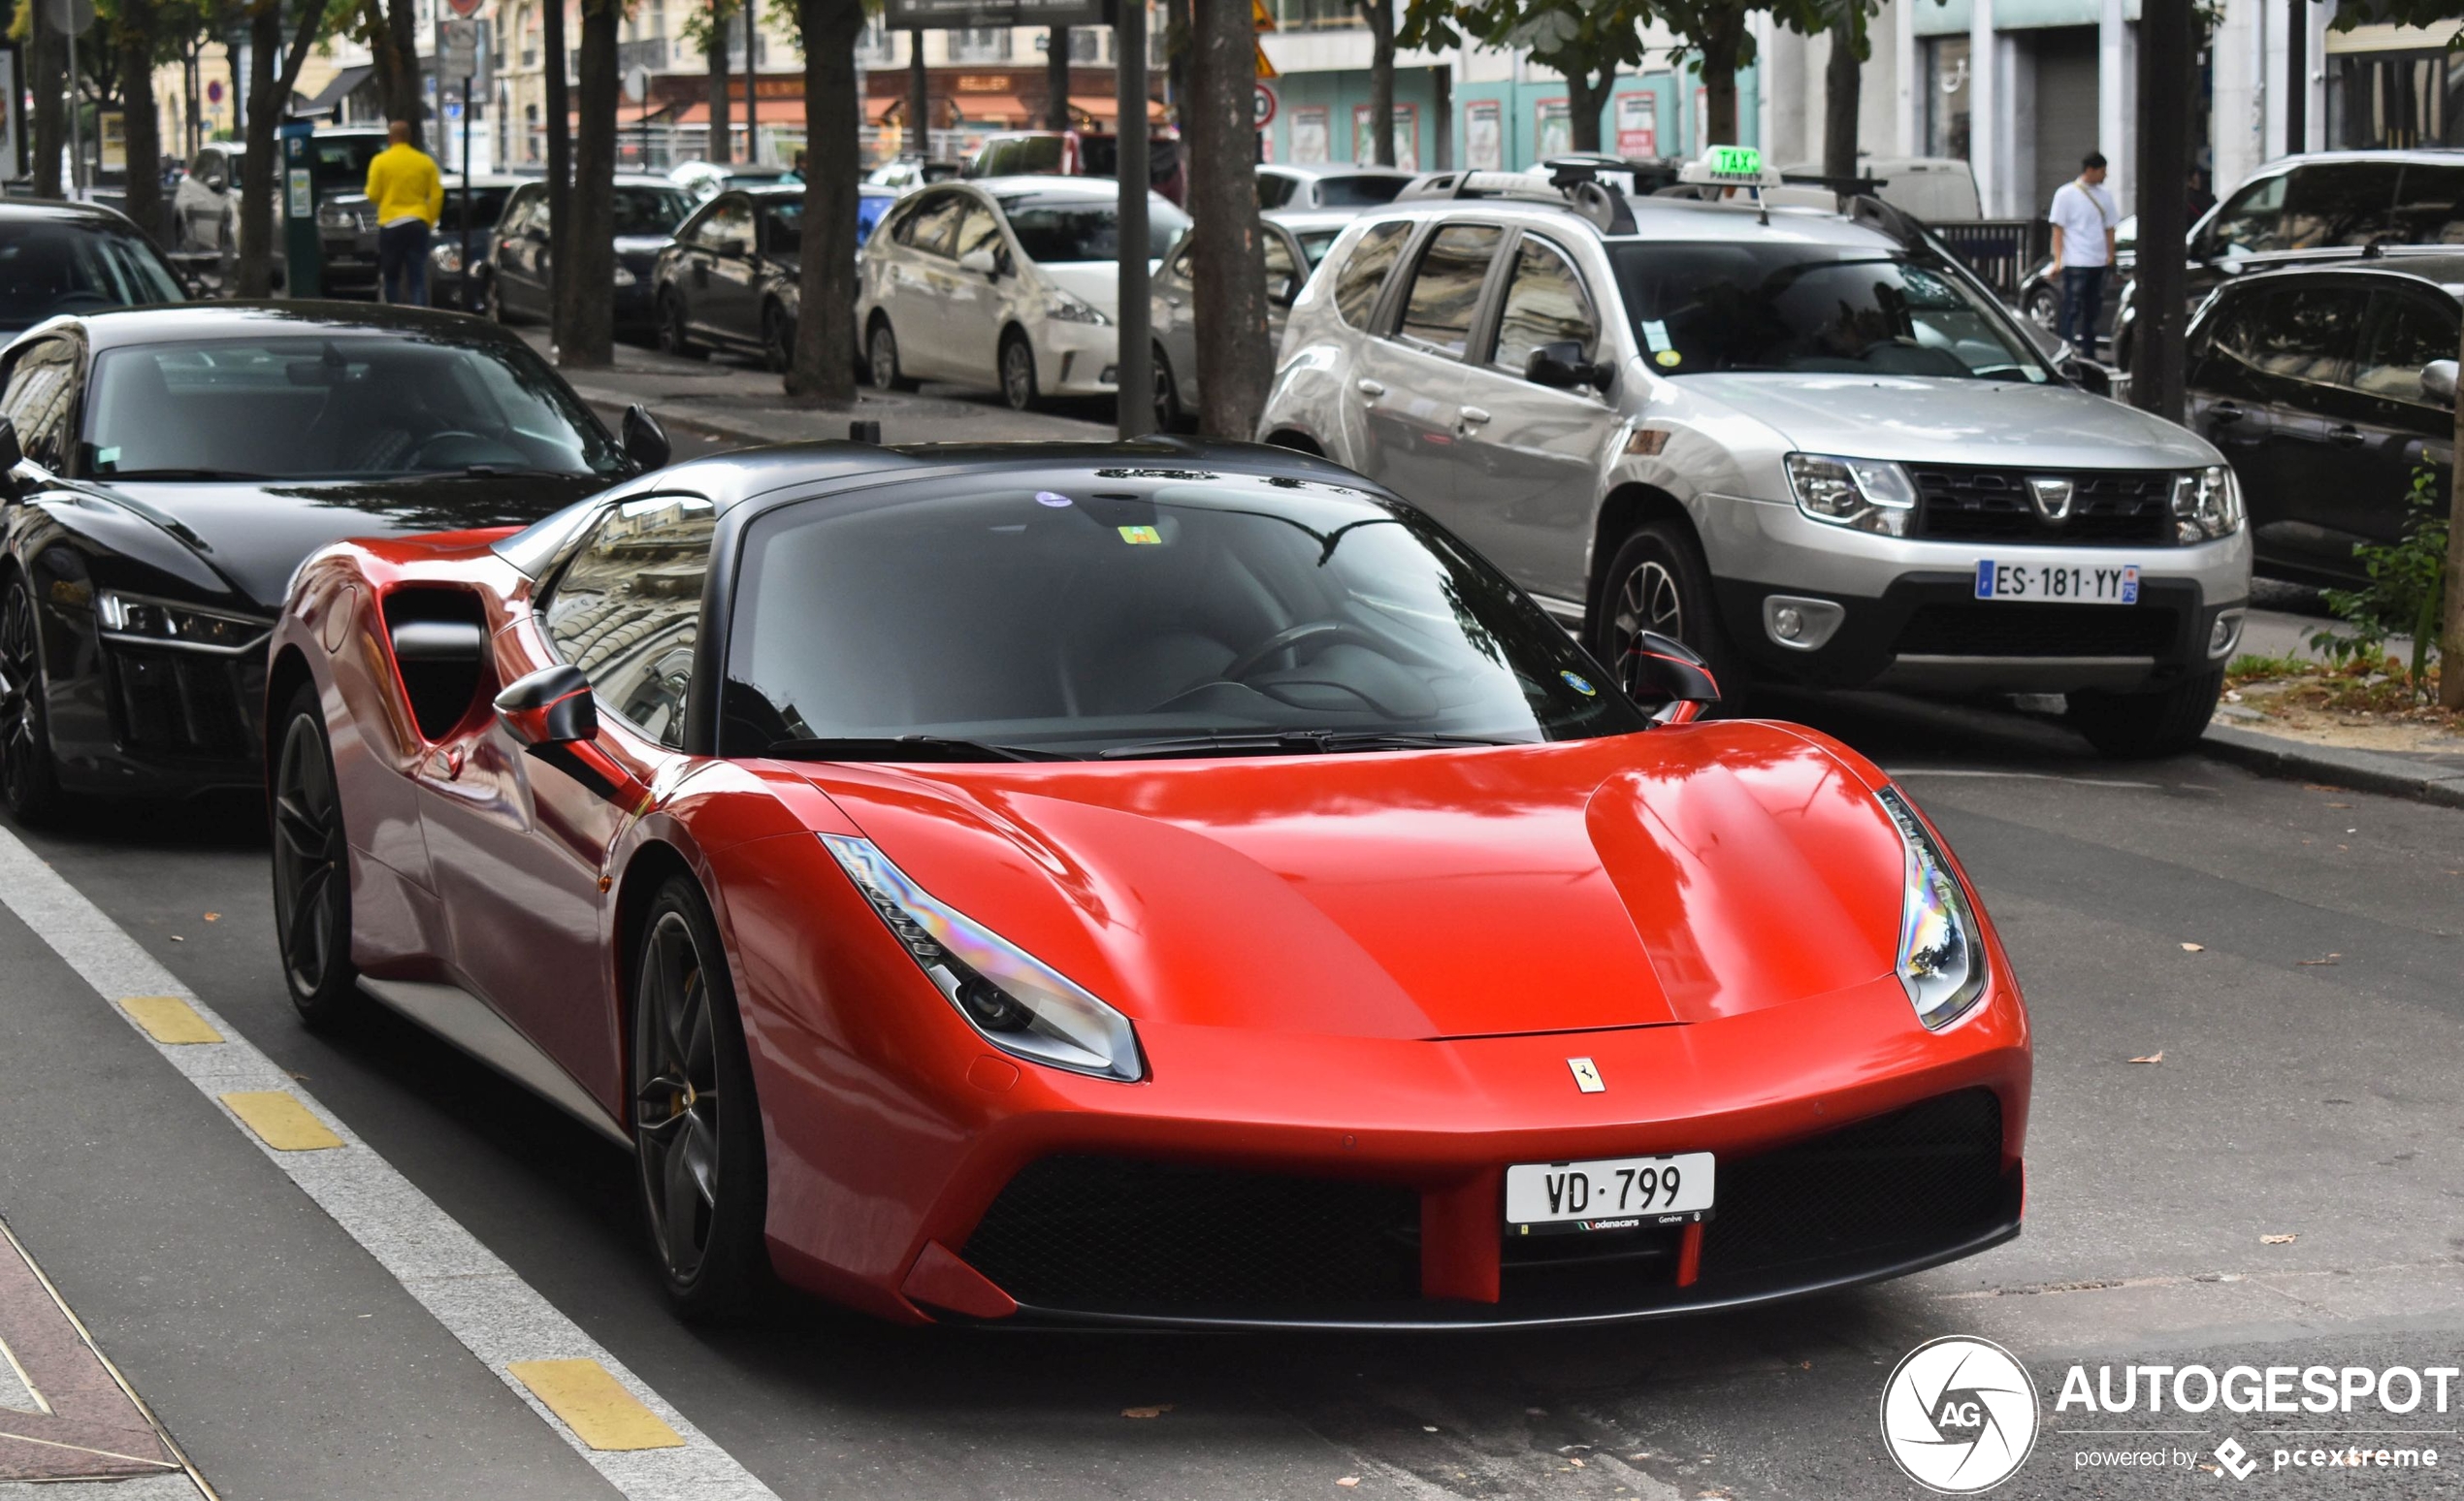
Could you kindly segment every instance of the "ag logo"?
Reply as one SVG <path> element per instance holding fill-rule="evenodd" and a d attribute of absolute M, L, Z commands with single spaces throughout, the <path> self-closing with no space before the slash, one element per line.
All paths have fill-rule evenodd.
<path fill-rule="evenodd" d="M 2035 1387 L 2018 1361 L 2003 1348 L 1982 1339 L 1949 1336 L 1924 1343 L 1902 1359 L 1888 1379 L 1881 1405 L 1881 1427 L 1887 1448 L 1899 1467 L 1918 1484 L 1942 1493 L 1966 1494 L 1988 1490 L 2015 1474 L 2030 1452 L 2038 1428 L 2039 1409 Z"/>

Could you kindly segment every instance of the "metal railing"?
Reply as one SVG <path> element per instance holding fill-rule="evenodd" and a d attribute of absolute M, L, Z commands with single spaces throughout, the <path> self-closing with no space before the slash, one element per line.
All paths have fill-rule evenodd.
<path fill-rule="evenodd" d="M 1954 249 L 1975 274 L 2006 300 L 2017 298 L 2021 282 L 2050 256 L 2051 225 L 2043 219 L 1933 222 L 1927 227 Z"/>

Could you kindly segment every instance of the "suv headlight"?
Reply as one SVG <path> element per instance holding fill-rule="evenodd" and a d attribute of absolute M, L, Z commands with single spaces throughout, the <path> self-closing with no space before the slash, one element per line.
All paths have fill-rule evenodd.
<path fill-rule="evenodd" d="M 628 267 L 620 262 L 613 268 L 612 278 L 612 285 L 616 287 L 628 287 L 636 284 L 636 275 Z"/>
<path fill-rule="evenodd" d="M 357 222 L 355 213 L 349 206 L 343 204 L 328 203 L 319 206 L 316 214 L 316 221 L 321 229 L 350 229 L 356 227 Z"/>
<path fill-rule="evenodd" d="M 435 245 L 430 252 L 431 265 L 439 272 L 448 275 L 459 275 L 462 270 L 462 252 L 459 243 L 448 242 Z"/>
<path fill-rule="evenodd" d="M 2171 508 L 2176 519 L 2178 541 L 2187 545 L 2229 536 L 2241 527 L 2244 517 L 2236 477 L 2229 467 L 2219 465 L 2177 475 L 2172 486 Z"/>
<path fill-rule="evenodd" d="M 270 630 L 270 621 L 201 608 L 180 603 L 149 599 L 107 589 L 97 594 L 96 608 L 103 629 L 107 634 L 168 645 L 237 652 L 261 641 Z"/>
<path fill-rule="evenodd" d="M 1054 288 L 1051 295 L 1050 315 L 1062 321 L 1094 325 L 1109 325 L 1112 320 L 1109 315 L 1083 299 L 1065 290 Z"/>
<path fill-rule="evenodd" d="M 823 833 L 822 841 L 936 988 L 988 1042 L 1015 1056 L 1068 1070 L 1125 1082 L 1144 1077 L 1143 1059 L 1129 1019 L 1048 965 L 924 892 L 867 838 Z"/>
<path fill-rule="evenodd" d="M 1906 536 L 1918 498 L 1911 478 L 1898 464 L 1883 461 L 1791 452 L 1784 461 L 1796 504 L 1802 513 L 1816 520 L 1893 537 Z"/>
<path fill-rule="evenodd" d="M 1972 1008 L 1984 993 L 1988 974 L 1981 932 L 1967 897 L 1929 830 L 1897 790 L 1887 787 L 1875 795 L 1900 833 L 1906 853 L 1902 914 L 1897 949 L 1897 972 L 1922 1024 L 1932 1030 L 1946 1027 Z"/>

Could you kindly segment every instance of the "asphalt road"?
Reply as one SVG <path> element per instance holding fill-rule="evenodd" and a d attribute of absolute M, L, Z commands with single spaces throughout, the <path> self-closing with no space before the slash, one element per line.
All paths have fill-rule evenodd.
<path fill-rule="evenodd" d="M 1378 1339 L 1062 1337 L 885 1328 L 794 1301 L 752 1327 L 688 1331 L 666 1316 L 638 1241 L 629 1158 L 409 1026 L 382 1017 L 332 1038 L 300 1028 L 274 968 L 264 840 L 249 805 L 96 808 L 74 829 L 16 835 L 511 1269 L 781 1497 L 1077 1498 L 1915 1496 L 1877 1438 L 1877 1404 L 1891 1367 L 1922 1340 L 1954 1333 L 1996 1339 L 2029 1368 L 2045 1407 L 2034 1453 L 1998 1495 L 2170 1495 L 2188 1485 L 2380 1497 L 2457 1493 L 2464 1453 L 2455 1411 L 2318 1417 L 2057 1412 L 2066 1368 L 2124 1362 L 2456 1366 L 2464 1332 L 2464 813 L 2256 777 L 2196 757 L 2145 767 L 2101 763 L 2051 720 L 1860 698 L 1767 702 L 1840 734 L 1896 771 L 1948 832 L 1999 921 L 2031 1003 L 2038 1048 L 2026 1233 L 2003 1249 L 1898 1283 L 1773 1310 L 1576 1334 Z M 0 1048 L 17 1103 L 0 1136 L 0 1213 L 224 1498 L 608 1496 L 612 1485 L 467 1351 L 18 919 L 0 907 Z M 2340 1440 L 2263 1430 L 2340 1425 L 2427 1431 L 2366 1441 L 2439 1448 L 2439 1469 L 2276 1473 L 2274 1450 Z M 2202 1462 L 2230 1436 L 2261 1463 L 2242 1484 L 2198 1469 L 2081 1469 L 2086 1452 L 2173 1447 Z"/>

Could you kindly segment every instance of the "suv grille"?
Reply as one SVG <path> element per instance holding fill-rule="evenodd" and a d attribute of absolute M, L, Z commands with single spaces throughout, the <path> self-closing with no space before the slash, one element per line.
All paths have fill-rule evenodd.
<path fill-rule="evenodd" d="M 2164 653 L 2175 643 L 2177 613 L 2172 608 L 2145 605 L 2126 606 L 1972 601 L 1925 603 L 1912 612 L 1893 647 L 1896 655 L 2006 658 L 2079 657 L 2156 657 Z"/>
<path fill-rule="evenodd" d="M 1915 535 L 1928 539 L 1994 540 L 2055 544 L 2171 544 L 2175 536 L 2169 502 L 2175 475 L 2168 472 L 2110 471 L 2031 471 L 1934 466 L 1910 469 L 1922 503 Z M 2046 521 L 2034 508 L 2027 484 L 2031 478 L 2067 480 L 2074 486 L 2071 513 L 2060 522 Z"/>

